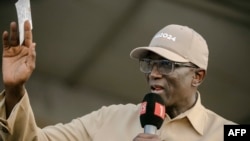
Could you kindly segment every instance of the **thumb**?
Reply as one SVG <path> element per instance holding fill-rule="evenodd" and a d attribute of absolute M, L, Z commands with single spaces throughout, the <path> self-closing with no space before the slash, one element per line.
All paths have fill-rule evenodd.
<path fill-rule="evenodd" d="M 26 62 L 27 66 L 32 70 L 35 69 L 36 56 L 36 52 L 35 47 L 36 49 L 36 43 L 32 43 L 29 48 L 29 52 Z"/>

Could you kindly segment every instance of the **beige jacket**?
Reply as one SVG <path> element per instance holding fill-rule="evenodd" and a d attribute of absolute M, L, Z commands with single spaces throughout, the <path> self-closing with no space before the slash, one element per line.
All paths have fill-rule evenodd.
<path fill-rule="evenodd" d="M 140 104 L 136 105 L 132 104 L 121 105 L 112 105 L 107 107 L 103 107 L 89 114 L 73 120 L 69 123 L 63 124 L 62 123 L 41 129 L 37 127 L 27 93 L 23 97 L 20 101 L 14 108 L 8 119 L 6 119 L 5 106 L 5 96 L 3 91 L 0 95 L 0 141 L 105 141 L 132 141 L 137 134 L 143 132 L 143 129 L 140 124 L 139 115 Z M 168 115 L 161 128 L 157 132 L 161 139 L 165 141 L 223 141 L 223 128 L 224 124 L 236 124 L 223 118 L 202 106 L 199 93 L 199 97 L 194 107 L 184 113 L 173 119 L 170 119 Z"/>

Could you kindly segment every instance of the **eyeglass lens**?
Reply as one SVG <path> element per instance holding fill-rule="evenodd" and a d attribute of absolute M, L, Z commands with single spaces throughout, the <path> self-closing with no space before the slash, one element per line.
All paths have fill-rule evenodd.
<path fill-rule="evenodd" d="M 144 73 L 151 73 L 152 70 L 155 64 L 157 66 L 157 70 L 161 73 L 166 75 L 170 73 L 171 72 L 172 72 L 174 64 L 173 66 L 173 63 L 175 63 L 167 60 L 157 60 L 145 59 L 141 59 L 140 62 L 140 70 Z"/>

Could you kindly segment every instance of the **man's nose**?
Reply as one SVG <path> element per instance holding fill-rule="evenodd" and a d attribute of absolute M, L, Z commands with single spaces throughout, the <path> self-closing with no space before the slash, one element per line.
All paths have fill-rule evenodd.
<path fill-rule="evenodd" d="M 152 68 L 151 73 L 149 75 L 150 77 L 155 78 L 162 77 L 162 75 L 158 68 L 158 65 L 156 64 L 154 64 Z"/>

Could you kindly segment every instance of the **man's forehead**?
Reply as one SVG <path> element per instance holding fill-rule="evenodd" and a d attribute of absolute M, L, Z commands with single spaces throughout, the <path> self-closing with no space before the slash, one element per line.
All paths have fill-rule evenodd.
<path fill-rule="evenodd" d="M 144 56 L 144 58 L 157 59 L 168 59 L 166 58 L 165 58 L 151 51 L 147 51 Z"/>
<path fill-rule="evenodd" d="M 151 51 L 147 51 L 146 53 L 145 51 L 144 57 L 141 58 L 147 58 L 155 60 L 167 60 L 173 62 L 175 61 L 172 61 L 167 58 L 165 58 L 156 53 Z M 184 64 L 188 64 L 191 62 L 187 62 Z"/>

